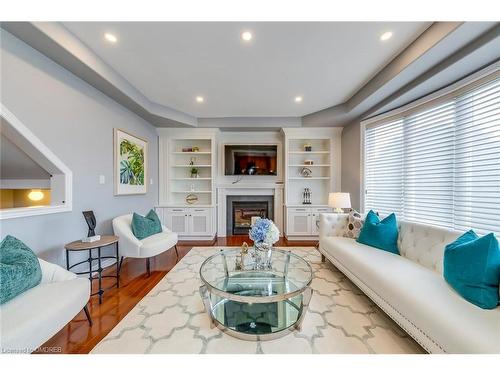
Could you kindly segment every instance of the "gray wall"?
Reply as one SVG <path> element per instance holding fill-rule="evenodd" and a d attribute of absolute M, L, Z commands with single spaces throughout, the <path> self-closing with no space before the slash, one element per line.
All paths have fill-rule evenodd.
<path fill-rule="evenodd" d="M 358 211 L 360 208 L 360 120 L 356 120 L 345 126 L 342 132 L 341 144 L 342 149 L 341 178 L 341 191 L 350 193 L 352 207 Z"/>
<path fill-rule="evenodd" d="M 1 29 L 1 101 L 47 146 L 73 171 L 73 208 L 71 212 L 0 221 L 0 233 L 2 238 L 9 233 L 27 243 L 42 258 L 64 265 L 63 244 L 84 237 L 88 231 L 81 211 L 94 210 L 98 222 L 97 233 L 112 233 L 111 220 L 115 216 L 134 211 L 144 214 L 157 203 L 158 191 L 158 141 L 155 128 L 148 123 L 8 33 Z M 113 130 L 115 126 L 147 140 L 149 150 L 148 191 L 146 195 L 114 197 L 113 192 Z M 105 175 L 106 181 L 104 185 L 97 184 L 100 173 Z M 153 178 L 153 185 L 149 184 L 149 178 Z"/>

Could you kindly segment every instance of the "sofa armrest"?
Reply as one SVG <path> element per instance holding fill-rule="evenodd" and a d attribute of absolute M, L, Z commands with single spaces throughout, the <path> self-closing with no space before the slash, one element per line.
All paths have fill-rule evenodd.
<path fill-rule="evenodd" d="M 122 215 L 122 217 L 118 217 L 112 220 L 112 224 L 113 230 L 115 235 L 119 237 L 119 250 L 120 256 L 129 257 L 138 257 L 142 243 L 133 233 L 130 225 L 130 221 Z"/>
<path fill-rule="evenodd" d="M 320 214 L 320 220 L 319 237 L 327 237 L 342 236 L 347 227 L 348 219 L 348 214 L 324 213 Z"/>
<path fill-rule="evenodd" d="M 41 282 L 42 284 L 49 283 L 60 282 L 74 279 L 78 276 L 72 272 L 66 270 L 60 266 L 46 261 L 42 259 L 38 258 L 40 265 L 42 273 L 42 277 Z"/>

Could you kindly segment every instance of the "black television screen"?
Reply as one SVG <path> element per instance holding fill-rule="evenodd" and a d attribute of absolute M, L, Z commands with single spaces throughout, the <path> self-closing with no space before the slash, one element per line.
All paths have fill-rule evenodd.
<path fill-rule="evenodd" d="M 225 145 L 224 147 L 225 175 L 258 175 L 277 176 L 277 145 Z"/>

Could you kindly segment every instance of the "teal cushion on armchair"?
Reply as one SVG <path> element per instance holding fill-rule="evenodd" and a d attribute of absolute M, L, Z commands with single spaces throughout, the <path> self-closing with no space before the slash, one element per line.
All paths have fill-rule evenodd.
<path fill-rule="evenodd" d="M 443 264 L 444 268 L 443 274 L 445 279 L 451 287 L 457 291 L 463 298 L 477 306 L 486 309 L 494 309 L 499 303 L 500 265 L 500 251 L 498 241 L 493 233 L 480 237 L 472 230 L 470 230 L 445 247 L 444 260 Z"/>
<path fill-rule="evenodd" d="M 162 232 L 162 226 L 160 220 L 155 211 L 152 208 L 145 217 L 140 215 L 136 213 L 133 214 L 132 223 L 131 225 L 133 234 L 140 240 L 155 234 Z"/>
<path fill-rule="evenodd" d="M 398 228 L 395 214 L 393 213 L 388 216 L 381 221 L 380 220 L 376 213 L 370 210 L 367 215 L 359 236 L 357 242 L 384 250 L 399 255 L 399 252 L 397 244 L 398 236 Z"/>
<path fill-rule="evenodd" d="M 12 236 L 7 235 L 0 244 L 0 304 L 5 303 L 29 289 L 34 287 L 40 283 L 42 275 L 40 265 L 37 257 L 32 250 L 21 241 Z"/>

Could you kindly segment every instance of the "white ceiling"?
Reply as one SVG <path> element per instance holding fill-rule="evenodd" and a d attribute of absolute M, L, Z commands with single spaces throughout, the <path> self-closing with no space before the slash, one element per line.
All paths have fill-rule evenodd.
<path fill-rule="evenodd" d="M 66 22 L 65 26 L 92 49 L 106 62 L 153 102 L 199 117 L 300 116 L 345 102 L 349 98 L 426 29 L 431 24 L 424 22 L 394 22 L 264 23 L 219 23 L 117 22 Z M 239 34 L 246 30 L 252 31 L 253 39 L 248 44 L 242 41 Z M 104 32 L 112 32 L 118 39 L 117 44 L 111 44 L 103 39 Z M 382 33 L 389 30 L 395 34 L 389 41 L 382 42 L 378 39 Z M 197 103 L 194 98 L 199 95 L 205 98 L 205 103 Z M 303 96 L 303 103 L 294 103 L 294 96 Z"/>

